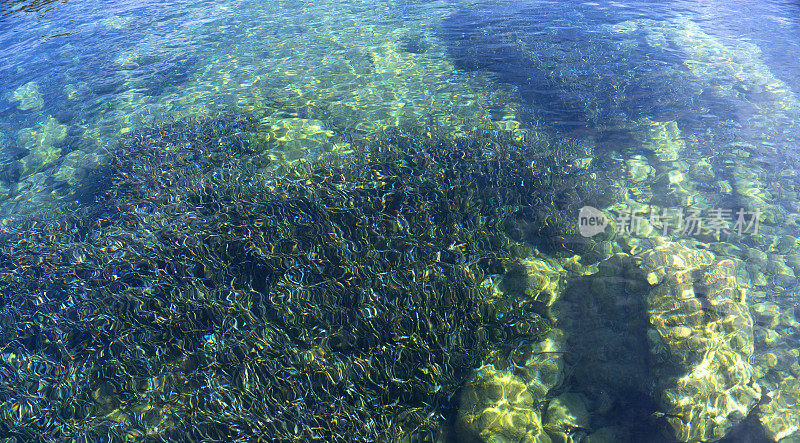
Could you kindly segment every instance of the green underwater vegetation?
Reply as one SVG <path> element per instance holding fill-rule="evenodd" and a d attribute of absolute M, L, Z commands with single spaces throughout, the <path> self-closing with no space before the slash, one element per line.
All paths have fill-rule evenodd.
<path fill-rule="evenodd" d="M 522 275 L 531 249 L 520 242 L 549 230 L 564 231 L 577 198 L 564 201 L 563 190 L 593 188 L 586 180 L 593 171 L 562 168 L 581 149 L 564 144 L 557 153 L 538 140 L 516 140 L 502 131 L 480 131 L 458 138 L 411 129 L 385 132 L 381 140 L 353 145 L 354 154 L 270 170 L 270 159 L 248 150 L 245 141 L 232 135 L 258 123 L 242 116 L 177 123 L 130 135 L 118 143 L 78 191 L 87 205 L 43 212 L 4 226 L 0 256 L 0 286 L 5 295 L 0 315 L 3 371 L 16 376 L 3 378 L 2 433 L 26 440 L 37 439 L 178 437 L 226 442 L 248 438 L 381 440 L 440 435 L 457 414 L 459 389 L 488 353 L 542 341 L 552 327 L 547 297 L 554 287 L 546 281 L 518 281 L 506 289 L 519 295 L 502 297 L 480 285 L 489 275 Z M 563 244 L 546 245 L 566 253 Z"/>

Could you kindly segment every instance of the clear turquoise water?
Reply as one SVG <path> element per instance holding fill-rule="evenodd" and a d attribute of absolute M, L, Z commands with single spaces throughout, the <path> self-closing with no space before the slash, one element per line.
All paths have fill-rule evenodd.
<path fill-rule="evenodd" d="M 692 292 L 700 300 L 713 284 L 701 281 L 710 268 L 692 262 L 687 249 L 713 250 L 715 266 L 727 259 L 736 265 L 735 280 L 753 327 L 748 336 L 753 347 L 738 364 L 746 365 L 759 389 L 758 400 L 746 401 L 745 413 L 723 419 L 728 441 L 800 439 L 790 424 L 800 419 L 798 280 L 800 269 L 800 182 L 797 178 L 800 137 L 800 4 L 789 1 L 572 2 L 418 1 L 216 2 L 96 2 L 74 1 L 5 3 L 0 10 L 0 213 L 7 223 L 34 210 L 70 203 L 116 141 L 159 124 L 230 113 L 255 116 L 260 125 L 255 145 L 280 163 L 291 164 L 349 150 L 342 133 L 369 140 L 389 128 L 433 125 L 456 138 L 476 128 L 490 127 L 515 137 L 525 133 L 587 147 L 586 161 L 619 179 L 612 192 L 616 199 L 601 208 L 608 217 L 635 210 L 647 215 L 652 210 L 742 210 L 759 213 L 759 233 L 723 236 L 674 232 L 666 236 L 623 232 L 586 241 L 574 231 L 556 234 L 567 243 L 595 242 L 583 265 L 601 269 L 578 277 L 563 291 L 560 325 L 568 337 L 567 365 L 574 376 L 546 397 L 548 402 L 567 391 L 581 394 L 594 420 L 580 425 L 576 439 L 612 427 L 621 440 L 637 441 L 635 420 L 666 408 L 656 394 L 642 393 L 641 414 L 619 415 L 626 404 L 611 396 L 617 418 L 599 405 L 618 384 L 610 375 L 615 358 L 592 355 L 593 340 L 576 338 L 582 329 L 568 312 L 578 312 L 580 295 L 586 292 L 599 308 L 586 308 L 587 322 L 617 324 L 626 318 L 620 309 L 604 311 L 606 305 L 624 306 L 626 297 L 656 297 L 655 292 L 618 286 L 614 281 L 636 278 L 614 272 L 615 254 L 625 254 L 666 288 L 658 272 L 693 274 Z M 655 323 L 694 328 L 688 315 L 660 310 L 651 300 L 647 320 L 651 330 L 666 335 Z M 652 371 L 633 358 L 619 357 L 621 371 Z M 4 408 L 13 408 L 13 394 L 4 394 Z M 598 341 L 620 337 L 595 333 Z M 668 432 L 666 439 L 691 440 Z M 609 344 L 609 355 L 625 350 Z M 679 257 L 680 265 L 662 256 Z"/>
<path fill-rule="evenodd" d="M 702 88 L 688 66 L 698 69 L 726 61 L 701 58 L 707 53 L 688 54 L 681 47 L 616 46 L 628 36 L 611 33 L 607 26 L 634 19 L 689 20 L 718 42 L 733 48 L 750 42 L 760 50 L 757 61 L 791 89 L 798 86 L 796 6 L 789 3 L 761 2 L 742 4 L 548 2 L 443 4 L 422 2 L 397 2 L 375 5 L 368 2 L 316 3 L 215 3 L 211 6 L 182 3 L 120 3 L 99 7 L 72 1 L 10 5 L 4 10 L 2 39 L 3 133 L 7 144 L 25 144 L 15 140 L 15 131 L 37 125 L 51 115 L 68 127 L 68 138 L 60 143 L 62 150 L 93 150 L 123 133 L 158 118 L 178 117 L 239 107 L 284 108 L 290 113 L 304 107 L 311 117 L 339 117 L 350 121 L 336 126 L 357 125 L 360 119 L 369 129 L 378 121 L 388 125 L 429 112 L 444 113 L 462 107 L 462 114 L 488 113 L 493 120 L 512 117 L 591 131 L 608 124 L 618 113 L 632 119 L 644 116 L 698 120 L 703 117 L 738 120 L 746 133 L 751 109 L 768 98 L 758 91 L 719 98 L 687 93 L 687 88 Z M 19 111 L 9 99 L 15 89 L 34 80 L 45 103 L 36 111 Z M 425 53 L 403 52 L 403 40 L 425 37 Z M 742 81 L 712 69 L 710 76 L 735 88 Z M 785 138 L 793 137 L 796 127 L 777 128 Z M 473 107 L 471 94 L 492 102 Z M 477 45 L 472 54 L 461 54 L 468 41 Z M 762 143 L 758 134 L 746 134 L 755 145 Z M 339 108 L 330 109 L 332 104 L 345 104 L 347 114 Z M 587 107 L 595 107 L 596 116 L 586 116 Z M 371 60 L 376 53 L 388 59 Z"/>

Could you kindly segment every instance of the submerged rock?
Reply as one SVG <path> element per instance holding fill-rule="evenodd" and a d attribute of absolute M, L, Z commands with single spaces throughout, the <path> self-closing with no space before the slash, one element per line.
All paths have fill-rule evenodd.
<path fill-rule="evenodd" d="M 543 257 L 529 257 L 521 260 L 508 270 L 500 281 L 497 289 L 506 296 L 521 298 L 540 307 L 538 310 L 540 314 L 549 317 L 547 310 L 560 297 L 565 285 L 566 271 L 554 260 L 550 260 Z"/>
<path fill-rule="evenodd" d="M 536 255 L 522 259 L 516 263 L 503 275 L 490 276 L 480 284 L 491 313 L 488 317 L 503 319 L 514 328 L 513 334 L 523 339 L 509 351 L 492 352 L 489 364 L 477 369 L 465 387 L 461 399 L 457 426 L 461 439 L 496 442 L 549 442 L 552 434 L 564 439 L 588 425 L 588 416 L 584 408 L 582 412 L 577 409 L 579 424 L 572 426 L 573 420 L 556 412 L 564 409 L 560 404 L 572 399 L 569 395 L 560 401 L 551 402 L 550 430 L 543 432 L 540 419 L 552 389 L 564 383 L 564 366 L 565 336 L 563 331 L 554 327 L 550 307 L 561 297 L 568 272 L 556 261 Z M 502 389 L 505 397 L 496 395 L 497 389 Z"/>
<path fill-rule="evenodd" d="M 676 121 L 660 122 L 656 122 L 646 118 L 639 123 L 639 127 L 636 134 L 640 139 L 643 149 L 653 152 L 656 158 L 661 161 L 673 161 L 678 159 L 681 153 L 686 147 Z"/>
<path fill-rule="evenodd" d="M 589 414 L 585 404 L 585 400 L 582 395 L 575 393 L 566 393 L 559 396 L 550 402 L 545 415 L 544 424 L 545 431 L 556 441 L 568 441 L 568 433 L 573 430 L 578 429 L 588 429 L 590 424 Z"/>
<path fill-rule="evenodd" d="M 40 110 L 43 106 L 44 103 L 42 95 L 39 90 L 38 84 L 34 81 L 30 81 L 16 89 L 12 94 L 10 101 L 18 101 L 20 102 L 17 107 L 19 110 L 26 111 L 32 110 L 33 111 Z"/>
<path fill-rule="evenodd" d="M 551 390 L 558 387 L 564 382 L 565 372 L 564 354 L 566 345 L 564 331 L 554 327 L 541 342 L 531 344 L 518 365 L 521 369 L 520 373 L 524 376 L 529 389 L 536 394 L 537 398 L 545 398 Z"/>
<path fill-rule="evenodd" d="M 497 443 L 514 442 L 537 443 L 548 443 L 552 441 L 542 428 L 540 415 L 538 411 L 538 399 L 534 397 L 523 380 L 508 371 L 497 370 L 493 365 L 486 365 L 477 369 L 466 385 L 461 396 L 461 404 L 457 424 L 457 431 L 462 441 L 477 441 Z"/>
<path fill-rule="evenodd" d="M 67 126 L 59 123 L 52 115 L 48 120 L 37 127 L 20 130 L 17 134 L 19 146 L 23 146 L 29 150 L 29 154 L 21 159 L 22 167 L 22 177 L 27 176 L 40 171 L 54 163 L 61 156 L 61 146 L 58 145 L 64 141 L 67 135 Z"/>
<path fill-rule="evenodd" d="M 759 406 L 759 419 L 768 437 L 776 441 L 792 436 L 796 438 L 800 436 L 800 380 L 793 377 L 787 377 L 768 393 L 769 401 L 765 404 Z"/>
<path fill-rule="evenodd" d="M 652 288 L 647 296 L 648 315 L 651 327 L 648 333 L 653 363 L 654 395 L 660 406 L 659 414 L 666 419 L 679 441 L 714 441 L 723 438 L 729 429 L 744 418 L 760 397 L 760 389 L 753 376 L 753 369 L 749 361 L 753 351 L 753 321 L 744 302 L 744 293 L 737 284 L 734 262 L 730 260 L 717 260 L 710 251 L 690 248 L 691 244 L 665 242 L 640 255 L 642 264 Z"/>
<path fill-rule="evenodd" d="M 627 175 L 627 179 L 632 182 L 644 182 L 647 180 L 652 179 L 655 175 L 655 168 L 654 168 L 648 164 L 647 158 L 641 155 L 635 155 L 625 161 L 627 168 L 626 167 Z"/>
<path fill-rule="evenodd" d="M 751 310 L 754 318 L 758 353 L 753 359 L 755 374 L 764 394 L 764 398 L 758 408 L 757 417 L 766 435 L 774 441 L 797 441 L 800 437 L 800 363 L 800 350 L 797 346 L 797 338 L 800 333 L 800 325 L 795 319 L 797 315 L 797 308 L 782 309 L 773 302 L 763 302 L 752 305 Z"/>

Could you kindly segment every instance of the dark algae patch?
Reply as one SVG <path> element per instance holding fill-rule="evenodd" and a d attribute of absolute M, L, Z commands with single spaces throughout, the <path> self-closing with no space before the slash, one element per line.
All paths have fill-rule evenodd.
<path fill-rule="evenodd" d="M 268 163 L 232 134 L 254 123 L 244 118 L 229 117 L 201 122 L 176 123 L 136 134 L 118 142 L 83 193 L 84 206 L 33 216 L 5 228 L 0 239 L 0 372 L 0 437 L 27 441 L 102 440 L 289 441 L 392 441 L 407 435 L 421 440 L 446 436 L 457 409 L 458 390 L 489 351 L 540 340 L 552 325 L 548 309 L 522 297 L 499 305 L 479 288 L 486 275 L 514 272 L 526 248 L 520 244 L 544 232 L 568 230 L 566 214 L 579 202 L 564 196 L 564 189 L 595 189 L 603 178 L 563 167 L 580 150 L 565 144 L 556 150 L 535 141 L 483 130 L 456 138 L 427 127 L 397 130 L 370 141 L 353 141 L 356 155 L 267 170 Z M 527 312 L 525 325 L 514 315 L 497 314 Z"/>

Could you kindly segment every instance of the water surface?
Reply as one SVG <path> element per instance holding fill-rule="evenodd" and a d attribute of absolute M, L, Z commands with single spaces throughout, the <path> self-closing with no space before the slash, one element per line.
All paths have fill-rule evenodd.
<path fill-rule="evenodd" d="M 317 190 L 334 185 L 346 193 L 389 182 L 364 148 L 398 152 L 396 190 L 374 204 L 392 236 L 409 234 L 409 212 L 443 187 L 453 204 L 439 207 L 468 218 L 437 227 L 475 238 L 488 256 L 473 255 L 448 275 L 492 307 L 481 311 L 508 328 L 488 340 L 472 366 L 438 384 L 442 362 L 415 368 L 374 404 L 407 407 L 410 426 L 371 422 L 377 437 L 398 429 L 410 439 L 503 438 L 530 441 L 564 438 L 620 441 L 693 440 L 765 441 L 798 438 L 798 324 L 800 96 L 800 5 L 790 1 L 346 1 L 95 2 L 66 0 L 6 2 L 0 9 L 0 208 L 3 219 L 3 324 L 17 332 L 4 335 L 0 436 L 26 439 L 26 428 L 79 435 L 41 417 L 64 396 L 38 397 L 9 381 L 15 371 L 34 378 L 36 365 L 64 364 L 52 385 L 80 391 L 75 382 L 88 367 L 81 338 L 98 331 L 81 325 L 66 333 L 60 362 L 51 349 L 59 333 L 33 332 L 20 326 L 37 320 L 37 308 L 72 325 L 72 306 L 97 326 L 97 301 L 88 296 L 75 306 L 76 287 L 103 287 L 110 298 L 153 293 L 154 312 L 194 291 L 177 283 L 173 294 L 160 293 L 132 274 L 134 258 L 109 247 L 156 233 L 167 249 L 179 201 L 206 205 L 205 185 L 217 210 L 186 215 L 192 228 L 234 207 L 237 192 L 262 182 L 267 201 L 282 181 L 306 173 L 306 165 L 357 165 L 376 169 L 371 180 L 312 172 L 305 185 Z M 87 377 L 84 409 L 62 409 L 64 416 L 99 424 L 87 435 L 103 440 L 117 437 L 179 439 L 176 429 L 200 428 L 187 392 L 226 385 L 228 375 L 208 375 L 208 384 L 169 384 L 176 397 L 158 394 L 162 374 L 132 374 L 129 385 L 99 373 Z M 378 283 L 389 272 L 411 272 L 410 285 L 429 269 L 455 269 L 462 252 L 456 241 L 434 254 L 415 256 L 424 246 L 373 239 L 369 246 L 396 259 L 397 267 L 364 279 Z M 245 287 L 267 298 L 278 287 L 305 288 L 291 262 L 301 255 L 281 239 L 269 252 L 296 256 L 262 272 L 268 277 L 236 276 L 207 290 L 221 301 Z M 181 371 L 202 373 L 186 361 L 232 346 L 211 319 L 170 343 Z M 306 349 L 319 365 L 341 361 L 358 381 L 362 362 L 348 353 L 373 349 L 370 340 L 326 331 L 325 345 Z M 135 178 L 174 179 L 183 185 L 160 189 L 142 180 L 138 204 L 111 205 Z M 301 205 L 298 214 L 270 232 L 308 233 L 325 220 Z M 51 275 L 76 275 L 62 286 L 44 278 L 47 262 L 29 244 L 75 259 Z M 81 268 L 83 247 L 90 258 L 121 260 L 102 285 Z M 353 318 L 409 318 L 398 312 L 349 300 Z M 234 244 L 266 225 L 246 223 L 205 236 Z M 322 325 L 291 329 L 292 312 L 257 332 L 275 329 L 290 335 L 321 334 Z M 73 239 L 61 246 L 48 231 L 83 215 Z M 611 221 L 604 234 L 591 235 L 580 229 L 585 213 Z M 240 385 L 203 398 L 219 407 L 248 389 Z M 261 365 L 230 356 L 238 384 Z M 515 406 L 498 406 L 492 392 L 494 386 L 515 393 Z M 306 403 L 293 418 L 314 429 L 315 405 Z M 153 349 L 132 352 L 143 362 L 160 362 L 169 352 Z M 323 275 L 347 275 L 331 257 L 317 267 Z M 180 257 L 160 257 L 150 269 L 179 269 Z M 509 188 L 495 203 L 477 194 L 494 186 Z M 187 278 L 210 280 L 214 271 L 198 263 Z M 35 292 L 18 280 L 28 272 L 44 280 Z M 248 436 L 238 425 L 202 435 Z M 192 303 L 175 307 L 176 318 L 195 316 Z M 393 364 L 372 367 L 396 384 Z M 300 427 L 295 433 L 308 438 L 335 437 Z M 430 286 L 433 299 L 446 300 L 447 289 Z M 409 393 L 430 381 L 429 398 Z M 177 348 L 179 343 L 208 348 L 207 354 Z M 123 157 L 125 176 L 107 172 Z M 17 223 L 37 216 L 57 225 Z M 513 214 L 504 223 L 486 222 L 498 214 Z M 241 264 L 253 261 L 251 244 L 242 254 Z M 269 317 L 254 307 L 239 316 Z M 416 337 L 410 327 L 390 337 Z M 425 166 L 439 165 L 444 172 L 430 175 Z M 138 234 L 118 234 L 141 222 Z M 430 183 L 413 187 L 417 172 Z M 507 419 L 489 420 L 494 407 Z M 329 251 L 322 245 L 309 262 Z M 488 211 L 468 224 L 469 214 Z M 469 176 L 475 189 L 457 181 Z"/>

